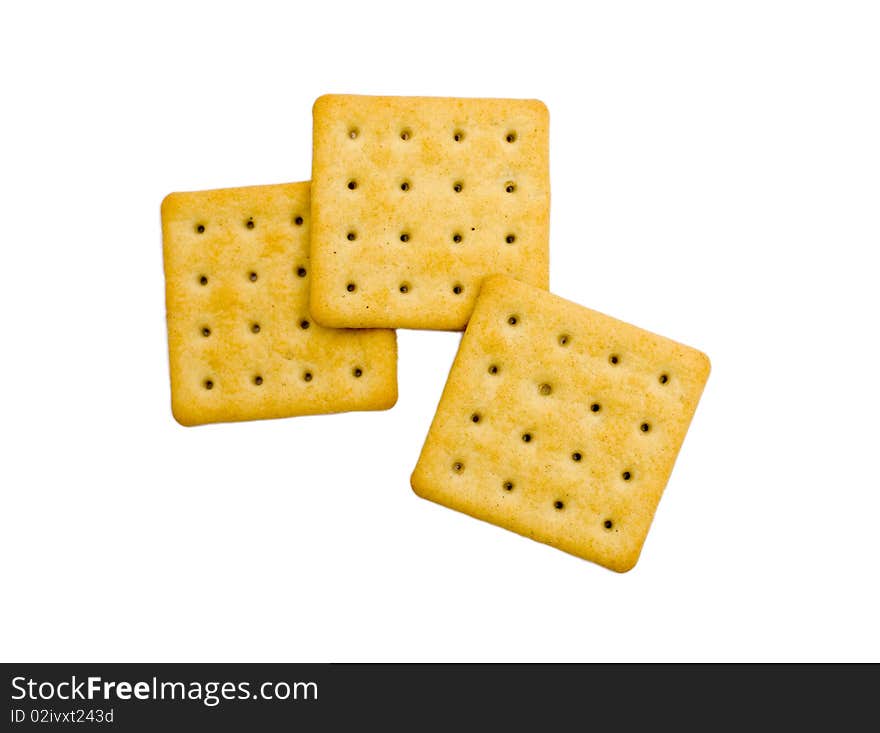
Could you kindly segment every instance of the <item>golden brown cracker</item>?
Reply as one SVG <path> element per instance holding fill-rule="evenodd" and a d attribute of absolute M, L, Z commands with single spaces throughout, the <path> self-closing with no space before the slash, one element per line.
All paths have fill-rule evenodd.
<path fill-rule="evenodd" d="M 328 326 L 410 328 L 458 330 L 465 328 L 483 275 L 503 273 L 540 287 L 549 287 L 549 118 L 546 106 L 538 100 L 326 95 L 316 101 L 313 112 L 312 258 L 314 273 L 310 303 L 316 319 Z"/>
<path fill-rule="evenodd" d="M 309 314 L 308 295 L 311 280 L 309 182 L 169 194 L 161 205 L 172 409 L 175 418 L 183 425 L 389 408 L 397 401 L 396 333 L 386 330 L 342 330 L 320 327 Z"/>
<path fill-rule="evenodd" d="M 506 277 L 496 276 L 485 279 L 411 480 L 416 494 L 620 572 L 631 570 L 637 560 L 711 368 L 707 357 L 699 351 Z"/>

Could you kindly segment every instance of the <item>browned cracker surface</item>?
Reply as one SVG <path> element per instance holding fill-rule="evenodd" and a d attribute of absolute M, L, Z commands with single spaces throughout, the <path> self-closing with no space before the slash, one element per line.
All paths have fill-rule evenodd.
<path fill-rule="evenodd" d="M 308 292 L 311 280 L 309 182 L 169 194 L 161 205 L 172 410 L 175 417 L 183 425 L 359 410 L 387 409 L 397 401 L 396 333 L 386 330 L 336 330 L 317 325 L 308 310 Z"/>
<path fill-rule="evenodd" d="M 711 368 L 704 353 L 506 277 L 485 279 L 411 480 L 419 495 L 622 573 L 635 565 Z"/>
<path fill-rule="evenodd" d="M 312 216 L 312 310 L 318 322 L 337 327 L 392 327 L 461 330 L 469 317 L 483 275 L 502 273 L 543 288 L 549 287 L 549 120 L 546 105 L 536 100 L 325 95 L 314 104 Z"/>

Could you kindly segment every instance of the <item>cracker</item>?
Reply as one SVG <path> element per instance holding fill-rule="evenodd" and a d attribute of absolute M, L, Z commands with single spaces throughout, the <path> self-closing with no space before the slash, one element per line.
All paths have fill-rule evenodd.
<path fill-rule="evenodd" d="M 483 275 L 502 273 L 543 288 L 549 287 L 549 117 L 544 103 L 534 100 L 326 95 L 315 101 L 313 116 L 312 260 L 314 273 L 310 303 L 316 319 L 328 326 L 407 328 L 461 330 L 466 325 Z"/>
<path fill-rule="evenodd" d="M 622 573 L 634 567 L 710 371 L 709 360 L 702 352 L 500 275 L 485 279 L 411 480 L 416 494 Z"/>
<path fill-rule="evenodd" d="M 161 205 L 172 406 L 174 417 L 184 425 L 360 410 L 388 409 L 397 401 L 396 333 L 386 330 L 334 330 L 316 324 L 308 311 L 308 291 L 311 277 L 309 251 L 309 182 L 169 194 Z"/>

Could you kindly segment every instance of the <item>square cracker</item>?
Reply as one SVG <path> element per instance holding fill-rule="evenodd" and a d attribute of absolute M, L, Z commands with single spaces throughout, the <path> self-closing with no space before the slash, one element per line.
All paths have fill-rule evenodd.
<path fill-rule="evenodd" d="M 326 95 L 315 101 L 313 114 L 312 260 L 314 273 L 311 294 L 311 309 L 318 322 L 335 327 L 375 327 L 462 330 L 467 323 L 483 275 L 506 274 L 539 287 L 549 288 L 549 119 L 546 105 L 536 100 Z"/>
<path fill-rule="evenodd" d="M 703 353 L 506 277 L 485 279 L 411 480 L 416 494 L 622 573 L 636 564 L 656 509 L 709 374 L 710 362 Z"/>
<path fill-rule="evenodd" d="M 184 425 L 348 411 L 388 409 L 397 400 L 396 333 L 386 330 L 338 330 L 325 328 L 313 322 L 308 309 L 308 290 L 311 276 L 309 257 L 309 182 L 169 194 L 161 205 L 172 406 L 174 417 Z"/>

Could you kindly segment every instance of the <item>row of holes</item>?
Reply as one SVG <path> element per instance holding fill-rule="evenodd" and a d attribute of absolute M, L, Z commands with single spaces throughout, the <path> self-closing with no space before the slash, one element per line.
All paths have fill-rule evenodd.
<path fill-rule="evenodd" d="M 256 386 L 262 386 L 265 380 L 261 375 L 257 374 L 252 377 L 252 383 Z M 302 380 L 305 382 L 310 382 L 313 380 L 314 376 L 312 371 L 306 370 L 302 375 Z M 215 387 L 215 383 L 212 379 L 208 378 L 203 381 L 203 385 L 206 390 L 211 390 Z M 363 375 L 363 369 L 359 367 L 353 368 L 351 373 L 354 378 L 361 378 Z"/>
<path fill-rule="evenodd" d="M 561 334 L 558 338 L 558 342 L 560 346 L 568 346 L 571 341 L 571 336 L 567 334 Z M 616 366 L 622 362 L 621 357 L 617 354 L 611 354 L 608 358 L 609 363 Z M 515 326 L 519 324 L 521 318 L 517 315 L 510 315 L 507 320 L 508 325 Z M 659 377 L 660 384 L 667 384 L 669 380 L 669 374 L 662 373 Z M 497 367 L 490 367 L 490 373 L 495 375 L 498 371 Z M 598 411 L 598 408 L 593 410 Z"/>
<path fill-rule="evenodd" d="M 358 237 L 357 231 L 349 230 L 346 235 L 346 239 L 349 241 L 356 241 Z M 459 232 L 453 233 L 451 238 L 454 243 L 462 243 L 464 236 Z M 510 233 L 504 236 L 504 241 L 508 244 L 513 244 L 516 240 L 516 234 Z M 410 233 L 406 232 L 402 232 L 399 236 L 400 241 L 406 243 L 410 241 L 411 237 Z"/>
<path fill-rule="evenodd" d="M 258 279 L 258 274 L 254 271 L 250 271 L 247 275 L 247 279 L 255 283 Z M 203 274 L 199 276 L 198 281 L 200 285 L 205 286 L 209 283 L 209 278 Z"/>
<path fill-rule="evenodd" d="M 504 185 L 505 192 L 512 193 L 516 191 L 517 187 L 514 181 L 507 181 Z M 457 193 L 461 193 L 464 189 L 464 185 L 463 181 L 455 181 L 452 185 L 452 190 Z M 350 179 L 347 183 L 347 188 L 352 191 L 356 190 L 359 185 L 357 179 Z M 410 190 L 411 184 L 407 181 L 401 182 L 401 190 L 406 191 Z"/>
<path fill-rule="evenodd" d="M 257 334 L 261 332 L 261 327 L 259 323 L 253 322 L 250 326 L 251 333 Z M 211 336 L 212 332 L 209 326 L 203 326 L 201 330 L 202 336 L 206 338 Z M 302 319 L 299 323 L 300 328 L 304 330 L 309 329 L 311 324 L 307 319 Z"/>
<path fill-rule="evenodd" d="M 466 133 L 462 129 L 457 129 L 452 132 L 452 140 L 458 143 L 462 142 L 466 137 Z M 409 128 L 404 128 L 399 133 L 400 139 L 406 142 L 413 138 L 413 131 Z M 502 137 L 507 143 L 512 144 L 517 141 L 517 133 L 511 129 Z M 350 127 L 348 133 L 348 137 L 353 140 L 358 138 L 360 134 L 359 128 L 355 127 Z"/>
<path fill-rule="evenodd" d="M 630 470 L 624 470 L 621 474 L 621 479 L 626 482 L 633 480 L 633 472 Z M 462 473 L 464 470 L 464 465 L 461 461 L 457 461 L 452 464 L 452 468 L 455 473 Z M 578 462 L 582 460 L 582 454 L 575 452 L 577 453 L 572 454 L 572 459 Z"/>
<path fill-rule="evenodd" d="M 494 363 L 489 365 L 487 370 L 490 375 L 496 375 L 500 373 L 500 366 Z M 553 388 L 548 384 L 542 384 L 539 389 L 542 395 L 549 395 Z M 664 385 L 668 383 L 670 379 L 669 374 L 663 373 L 658 376 L 659 383 Z M 600 403 L 593 403 L 590 407 L 591 411 L 595 412 L 599 412 L 601 408 Z M 609 359 L 610 363 L 615 365 L 619 363 L 619 357 L 613 354 Z"/>
<path fill-rule="evenodd" d="M 507 492 L 512 492 L 515 487 L 514 481 L 508 480 L 502 483 L 503 490 Z M 606 530 L 611 530 L 614 526 L 614 521 L 610 519 L 606 519 L 601 523 Z M 553 502 L 553 507 L 557 510 L 563 510 L 565 507 L 564 501 L 558 499 Z M 464 468 L 463 464 L 460 462 L 453 463 L 453 470 L 458 473 L 462 472 Z"/>
<path fill-rule="evenodd" d="M 307 274 L 306 268 L 302 266 L 298 266 L 296 269 L 296 273 L 298 277 L 304 278 Z M 207 287 L 209 280 L 208 276 L 203 274 L 198 277 L 199 284 Z M 255 283 L 258 279 L 258 274 L 254 271 L 250 271 L 247 275 L 247 279 Z"/>
<path fill-rule="evenodd" d="M 647 422 L 641 422 L 638 429 L 643 433 L 648 433 L 651 429 L 651 424 Z M 475 412 L 470 418 L 473 423 L 480 423 L 483 419 L 481 413 Z M 522 440 L 527 443 L 532 441 L 534 434 L 526 432 L 522 436 Z M 590 407 L 591 411 L 595 413 L 600 411 L 601 407 L 598 403 L 593 403 Z M 574 461 L 581 461 L 581 453 L 575 453 L 571 455 Z M 550 394 L 549 390 L 546 392 L 541 391 L 541 394 Z M 545 387 L 549 388 L 550 385 L 542 385 L 542 389 Z"/>
<path fill-rule="evenodd" d="M 400 190 L 406 193 L 412 190 L 413 186 L 411 180 L 405 179 L 399 183 Z M 464 189 L 464 183 L 461 181 L 457 181 L 453 183 L 453 191 L 460 194 Z M 505 191 L 508 193 L 513 193 L 516 189 L 516 184 L 512 181 L 507 181 L 505 184 Z M 350 190 L 356 190 L 359 184 L 356 179 L 350 179 L 347 185 Z"/>
<path fill-rule="evenodd" d="M 413 286 L 408 282 L 404 282 L 399 285 L 398 289 L 401 294 L 408 294 Z M 451 287 L 451 292 L 456 295 L 461 295 L 465 289 L 464 285 L 457 283 Z M 357 285 L 353 282 L 349 282 L 346 286 L 347 292 L 352 293 L 357 290 Z"/>
<path fill-rule="evenodd" d="M 250 217 L 243 221 L 245 228 L 250 229 L 254 229 L 256 225 L 255 221 L 253 217 Z M 194 226 L 196 233 L 201 234 L 205 233 L 207 229 L 206 224 L 199 222 Z M 304 222 L 303 217 L 298 215 L 292 219 L 292 223 L 297 226 L 302 226 Z"/>

